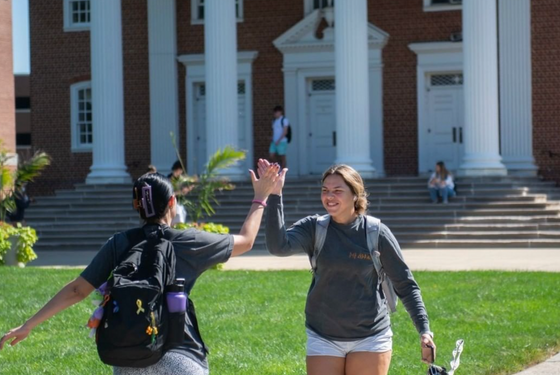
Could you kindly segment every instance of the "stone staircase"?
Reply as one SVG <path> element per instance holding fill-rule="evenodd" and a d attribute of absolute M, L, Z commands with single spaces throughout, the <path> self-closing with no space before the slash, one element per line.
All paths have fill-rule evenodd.
<path fill-rule="evenodd" d="M 449 205 L 431 204 L 428 197 L 425 178 L 383 178 L 366 182 L 370 197 L 369 212 L 380 219 L 389 226 L 404 249 L 421 248 L 560 248 L 560 188 L 556 188 L 554 183 L 526 177 L 504 177 L 500 178 L 462 178 L 457 182 L 459 195 L 451 200 Z M 97 250 L 112 233 L 138 225 L 139 221 L 131 206 L 130 186 L 118 185 L 94 186 L 81 184 L 75 186 L 75 190 L 59 190 L 55 196 L 38 198 L 36 204 L 26 212 L 27 223 L 37 229 L 40 238 L 36 250 Z M 284 192 L 285 220 L 290 224 L 307 215 L 324 212 L 320 200 L 320 186 L 317 178 L 293 178 L 288 180 Z M 252 196 L 252 188 L 249 182 L 238 183 L 235 191 L 218 194 L 221 203 L 211 221 L 229 226 L 232 234 L 239 231 L 249 207 Z M 264 250 L 264 231 L 260 231 L 255 250 Z"/>

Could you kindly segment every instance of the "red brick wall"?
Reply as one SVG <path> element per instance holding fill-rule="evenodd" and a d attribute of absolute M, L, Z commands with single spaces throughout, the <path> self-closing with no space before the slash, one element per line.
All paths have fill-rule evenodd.
<path fill-rule="evenodd" d="M 560 15 L 560 3 L 555 0 L 532 1 L 532 24 L 533 76 L 532 80 L 533 88 L 533 138 L 534 154 L 540 173 L 544 178 L 554 180 L 560 184 L 560 48 L 560 26 L 558 22 Z"/>
<path fill-rule="evenodd" d="M 12 35 L 12 12 L 11 1 L 0 1 L 0 141 L 4 142 L 1 146 L 10 152 L 15 152 L 15 138 L 16 134 L 15 115 L 15 96 L 14 85 L 13 62 Z"/>
<path fill-rule="evenodd" d="M 150 161 L 150 116 L 149 83 L 148 29 L 147 20 L 147 1 L 122 0 L 123 61 L 125 126 L 125 161 L 132 177 L 136 178 L 145 173 Z"/>
<path fill-rule="evenodd" d="M 32 193 L 39 194 L 52 193 L 54 189 L 71 187 L 73 183 L 84 181 L 91 164 L 91 153 L 71 153 L 70 114 L 70 85 L 76 82 L 90 79 L 90 43 L 89 32 L 63 32 L 63 1 L 46 2 L 41 0 L 30 0 L 30 37 L 31 59 L 31 105 L 33 109 L 31 113 L 33 148 L 43 150 L 52 156 L 54 162 L 30 188 Z"/>

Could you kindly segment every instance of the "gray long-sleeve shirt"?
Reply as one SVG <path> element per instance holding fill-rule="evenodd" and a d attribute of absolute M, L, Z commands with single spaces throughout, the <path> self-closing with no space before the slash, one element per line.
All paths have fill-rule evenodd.
<path fill-rule="evenodd" d="M 331 220 L 324 246 L 317 260 L 317 268 L 308 293 L 306 308 L 306 327 L 331 340 L 350 341 L 375 335 L 391 325 L 383 293 L 367 245 L 366 229 L 367 225 L 365 216 L 360 215 L 355 221 L 347 225 L 342 225 Z M 428 318 L 419 287 L 404 260 L 397 241 L 387 226 L 381 224 L 379 239 L 379 249 L 381 261 L 388 276 L 391 280 L 400 299 L 411 317 L 418 332 L 423 333 L 430 331 Z M 266 215 L 266 244 L 270 253 L 277 256 L 287 256 L 302 252 L 309 256 L 313 253 L 315 228 L 318 215 L 305 217 L 286 230 L 281 196 L 273 195 L 269 197 Z"/>

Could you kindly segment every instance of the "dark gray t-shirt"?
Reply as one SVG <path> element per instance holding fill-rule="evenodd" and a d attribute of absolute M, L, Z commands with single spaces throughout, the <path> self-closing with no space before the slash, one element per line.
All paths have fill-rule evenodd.
<path fill-rule="evenodd" d="M 226 262 L 232 254 L 234 242 L 232 235 L 213 234 L 192 229 L 178 231 L 165 226 L 165 237 L 172 240 L 176 257 L 176 277 L 185 278 L 185 293 L 190 293 L 198 277 L 206 270 L 217 264 Z M 102 285 L 109 277 L 114 268 L 118 265 L 118 261 L 134 244 L 130 243 L 126 232 L 120 232 L 111 237 L 81 274 L 83 278 L 96 288 Z M 185 328 L 186 336 L 184 344 L 172 350 L 186 355 L 207 368 L 206 356 L 201 337 L 198 334 L 191 319 L 187 316 Z M 149 232 L 154 232 L 158 230 L 158 225 L 144 227 Z"/>
<path fill-rule="evenodd" d="M 355 221 L 347 225 L 338 224 L 331 219 L 324 246 L 317 260 L 317 268 L 308 293 L 306 308 L 306 326 L 320 335 L 332 340 L 350 341 L 375 335 L 391 325 L 385 301 L 368 248 L 366 233 L 367 221 L 365 216 L 360 215 Z M 386 225 L 381 224 L 379 239 L 379 250 L 383 266 L 419 333 L 429 332 L 429 323 L 418 285 L 404 260 L 398 243 Z M 318 215 L 307 217 L 297 222 L 289 230 L 285 227 L 281 197 L 274 195 L 269 198 L 266 216 L 266 244 L 270 253 L 279 256 L 287 256 L 298 253 L 305 253 L 309 256 L 313 253 L 315 228 Z"/>

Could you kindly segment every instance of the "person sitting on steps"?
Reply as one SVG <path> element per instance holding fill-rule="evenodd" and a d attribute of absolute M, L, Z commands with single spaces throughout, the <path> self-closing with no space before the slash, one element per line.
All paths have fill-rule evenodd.
<path fill-rule="evenodd" d="M 428 188 L 430 196 L 432 203 L 437 204 L 440 196 L 442 198 L 443 204 L 447 204 L 450 197 L 456 196 L 455 189 L 453 178 L 449 171 L 447 170 L 443 161 L 436 162 L 435 172 L 430 176 L 428 183 Z"/>

